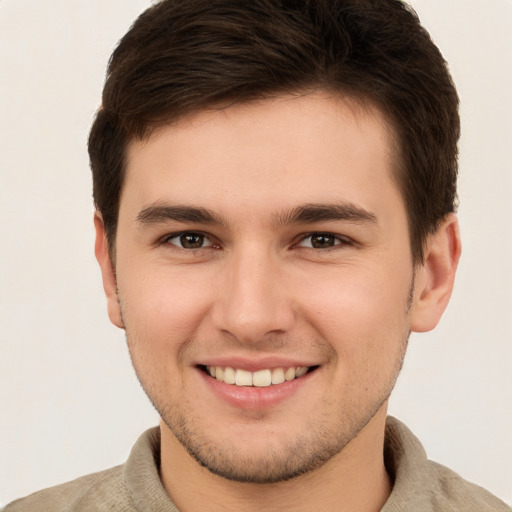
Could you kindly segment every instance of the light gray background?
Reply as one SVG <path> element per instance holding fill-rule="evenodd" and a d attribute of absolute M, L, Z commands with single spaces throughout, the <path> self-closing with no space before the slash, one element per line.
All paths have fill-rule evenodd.
<path fill-rule="evenodd" d="M 98 267 L 93 256 L 91 185 L 85 141 L 100 95 L 107 58 L 134 18 L 151 3 L 145 0 L 0 0 L 0 442 L 0 504 L 35 490 L 123 462 L 137 436 L 158 419 L 138 385 L 125 348 L 123 333 L 108 323 Z M 512 228 L 512 98 L 512 1 L 504 0 L 416 0 L 412 3 L 449 62 L 462 99 L 463 138 L 461 147 L 460 212 L 464 251 L 451 305 L 436 332 L 412 337 L 407 362 L 391 403 L 391 413 L 405 421 L 422 440 L 429 455 L 512 503 Z"/>

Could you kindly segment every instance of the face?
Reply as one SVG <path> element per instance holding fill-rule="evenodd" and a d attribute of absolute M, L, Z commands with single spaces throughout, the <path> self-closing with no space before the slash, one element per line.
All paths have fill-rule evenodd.
<path fill-rule="evenodd" d="M 120 204 L 115 266 L 118 294 L 110 309 L 111 319 L 126 330 L 129 349 L 139 380 L 163 419 L 163 429 L 203 465 L 215 473 L 237 481 L 276 482 L 311 470 L 339 455 L 376 415 L 385 415 L 386 402 L 399 371 L 409 335 L 414 276 L 405 206 L 394 180 L 391 135 L 380 112 L 318 93 L 297 97 L 286 97 L 199 113 L 156 132 L 146 142 L 134 141 L 129 145 L 126 177 Z"/>

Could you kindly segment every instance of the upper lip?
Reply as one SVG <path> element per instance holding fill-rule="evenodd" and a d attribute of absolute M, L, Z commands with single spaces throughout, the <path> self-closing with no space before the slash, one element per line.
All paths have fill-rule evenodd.
<path fill-rule="evenodd" d="M 237 356 L 231 357 L 214 357 L 205 359 L 197 363 L 198 366 L 206 366 L 229 367 L 254 372 L 265 369 L 318 366 L 319 364 L 310 360 L 275 356 L 265 356 L 256 358 L 252 358 Z"/>

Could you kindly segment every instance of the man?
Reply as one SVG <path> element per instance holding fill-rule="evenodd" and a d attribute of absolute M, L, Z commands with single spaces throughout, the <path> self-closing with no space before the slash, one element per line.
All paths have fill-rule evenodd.
<path fill-rule="evenodd" d="M 455 211 L 457 142 L 459 133 L 458 100 L 444 61 L 413 13 L 398 0 L 265 1 L 167 0 L 145 11 L 120 43 L 111 60 L 101 107 L 90 133 L 89 148 L 94 182 L 96 246 L 111 322 L 126 331 L 129 350 L 139 380 L 161 416 L 160 428 L 144 433 L 123 466 L 35 494 L 8 506 L 6 510 L 178 510 L 182 512 L 228 510 L 357 511 L 434 510 L 510 510 L 503 502 L 444 467 L 428 461 L 417 439 L 399 421 L 386 417 L 388 399 L 402 364 L 409 334 L 434 329 L 449 300 L 461 247 Z"/>

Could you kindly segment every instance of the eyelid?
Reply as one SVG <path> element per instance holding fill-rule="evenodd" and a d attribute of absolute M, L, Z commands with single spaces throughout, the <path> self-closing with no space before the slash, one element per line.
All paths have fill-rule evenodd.
<path fill-rule="evenodd" d="M 168 244 L 180 249 L 188 251 L 197 250 L 213 247 L 220 247 L 220 245 L 212 235 L 199 230 L 183 230 L 172 233 L 169 233 L 160 238 L 158 243 L 163 245 Z M 318 251 L 324 251 L 342 246 L 354 245 L 356 243 L 350 237 L 327 231 L 312 231 L 312 232 L 300 234 L 297 238 L 297 242 L 291 244 L 295 247 L 301 247 Z M 197 248 L 183 248 L 177 239 L 175 243 L 171 241 L 187 234 L 198 235 L 204 237 L 204 241 L 207 244 Z M 311 245 L 306 245 L 305 242 L 309 239 L 316 235 L 333 237 L 336 240 L 333 246 L 322 248 L 316 248 Z"/>
<path fill-rule="evenodd" d="M 214 241 L 212 236 L 199 230 L 183 230 L 181 231 L 172 233 L 168 233 L 159 240 L 159 244 L 168 244 L 180 249 L 188 251 L 199 250 L 211 247 L 219 246 Z M 180 242 L 174 243 L 170 241 L 174 239 L 178 239 L 185 234 L 189 234 L 198 235 L 204 237 L 204 241 L 209 243 L 208 244 L 194 249 L 182 247 L 179 243 Z"/>
<path fill-rule="evenodd" d="M 298 242 L 294 245 L 297 247 L 303 247 L 309 249 L 326 251 L 327 250 L 336 248 L 342 246 L 354 245 L 354 241 L 350 238 L 346 236 L 326 231 L 316 231 L 301 235 L 300 236 Z M 305 241 L 311 238 L 316 235 L 321 235 L 333 237 L 337 241 L 333 246 L 321 249 L 313 247 L 310 245 L 302 245 Z"/>

